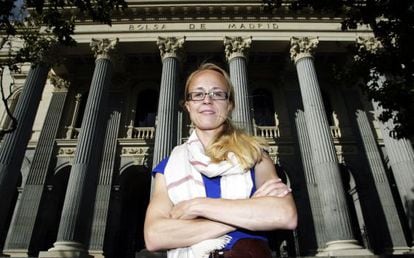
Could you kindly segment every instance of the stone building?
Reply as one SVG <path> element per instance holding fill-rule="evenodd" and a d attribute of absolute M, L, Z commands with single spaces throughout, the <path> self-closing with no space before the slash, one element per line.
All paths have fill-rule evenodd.
<path fill-rule="evenodd" d="M 77 46 L 54 53 L 64 58 L 62 65 L 50 67 L 46 58 L 44 63 L 23 70 L 22 74 L 11 74 L 15 81 L 9 103 L 19 124 L 17 130 L 3 137 L 0 149 L 0 252 L 7 257 L 104 257 L 113 258 L 148 257 L 143 240 L 143 221 L 151 190 L 151 168 L 188 137 L 191 127 L 188 116 L 179 106 L 186 76 L 200 64 L 209 61 L 219 64 L 229 71 L 236 93 L 236 108 L 232 117 L 234 123 L 255 135 L 265 137 L 269 144 L 269 153 L 280 175 L 292 188 L 299 215 L 299 225 L 295 231 L 269 231 L 269 241 L 275 257 L 381 255 L 405 254 L 411 251 L 412 241 L 411 229 L 413 209 L 409 199 L 413 185 L 414 159 L 412 144 L 408 139 L 395 140 L 389 136 L 389 128 L 375 118 L 379 108 L 364 97 L 358 86 L 338 82 L 333 69 L 343 69 L 349 56 L 347 47 L 354 44 L 358 38 L 370 45 L 371 31 L 364 27 L 351 31 L 341 31 L 340 18 L 305 11 L 296 15 L 283 8 L 269 13 L 263 10 L 262 2 L 254 0 L 188 1 L 147 1 L 131 0 L 127 12 L 116 16 L 112 26 L 93 24 L 87 20 L 79 21 L 76 31 Z M 10 120 L 1 112 L 1 127 L 6 128 Z"/>

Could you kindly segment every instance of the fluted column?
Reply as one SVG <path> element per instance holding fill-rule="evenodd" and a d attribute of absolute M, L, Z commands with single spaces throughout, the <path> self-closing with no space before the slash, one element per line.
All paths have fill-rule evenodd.
<path fill-rule="evenodd" d="M 247 58 L 250 47 L 252 41 L 252 37 L 241 38 L 243 37 L 225 37 L 224 42 L 226 58 L 229 64 L 230 77 L 234 88 L 235 96 L 235 107 L 232 113 L 232 120 L 235 126 L 243 129 L 250 134 L 253 134 L 253 128 L 252 119 L 248 89 L 247 68 Z"/>
<path fill-rule="evenodd" d="M 409 139 L 405 138 L 398 139 L 391 137 L 391 132 L 394 127 L 393 121 L 391 119 L 385 123 L 379 122 L 388 158 L 388 163 L 391 168 L 398 187 L 397 188 L 406 213 L 409 224 L 411 229 L 412 239 L 414 239 L 414 153 L 412 144 Z M 373 103 L 376 117 L 382 112 L 382 107 L 376 102 Z"/>
<path fill-rule="evenodd" d="M 346 201 L 345 192 L 341 180 L 339 166 L 333 141 L 330 134 L 330 130 L 327 119 L 313 61 L 312 53 L 318 43 L 318 39 L 300 38 L 292 38 L 290 51 L 292 60 L 295 61 L 305 113 L 306 123 L 310 143 L 312 147 L 313 165 L 321 202 L 323 218 L 326 229 L 326 247 L 323 252 L 319 253 L 321 256 L 349 254 L 369 254 L 370 252 L 359 246 L 353 235 L 349 212 Z"/>
<path fill-rule="evenodd" d="M 391 132 L 394 127 L 393 119 L 391 119 L 384 123 L 379 123 L 383 137 L 385 147 L 388 157 L 388 163 L 391 167 L 397 186 L 401 200 L 404 205 L 405 212 L 411 229 L 411 242 L 414 238 L 414 173 L 413 175 L 414 167 L 414 153 L 412 143 L 407 138 L 396 139 L 391 136 Z M 374 53 L 383 47 L 382 43 L 374 37 L 357 37 L 356 42 L 360 50 Z M 377 118 L 384 110 L 378 102 L 373 101 L 374 114 Z M 385 77 L 380 77 L 376 83 L 381 87 L 384 81 Z M 374 67 L 372 72 L 375 72 Z M 410 246 L 414 245 L 412 242 Z"/>
<path fill-rule="evenodd" d="M 378 149 L 377 144 L 368 120 L 367 114 L 362 110 L 358 110 L 356 113 L 356 122 L 361 135 L 362 141 L 374 181 L 386 221 L 386 226 L 389 232 L 389 236 L 391 241 L 391 246 L 385 246 L 389 253 L 398 254 L 402 254 L 410 250 L 405 239 L 405 238 L 402 226 L 397 215 L 398 213 L 394 201 L 383 163 Z M 412 174 L 414 170 L 410 170 Z"/>
<path fill-rule="evenodd" d="M 153 166 L 156 166 L 161 160 L 169 155 L 173 148 L 177 143 L 177 121 L 178 99 L 177 92 L 178 94 L 179 70 L 180 60 L 183 56 L 183 46 L 186 38 L 179 38 L 171 37 L 165 38 L 159 37 L 157 43 L 162 60 L 162 71 L 156 124 L 153 160 Z"/>
<path fill-rule="evenodd" d="M 112 186 L 112 180 L 116 157 L 116 153 L 118 134 L 121 116 L 120 107 L 117 108 L 111 112 L 106 131 L 103 155 L 99 176 L 94 210 L 93 221 L 89 246 L 89 253 L 93 253 L 95 258 L 99 257 L 103 257 L 103 251 L 105 235 L 107 225 L 108 211 Z"/>
<path fill-rule="evenodd" d="M 104 123 L 108 96 L 108 91 L 111 84 L 112 70 L 112 66 L 111 55 L 119 39 L 111 40 L 108 39 L 98 40 L 93 39 L 91 45 L 96 57 L 95 68 L 81 126 L 73 163 L 70 174 L 58 232 L 57 240 L 52 248 L 47 252 L 41 252 L 38 257 L 88 257 L 87 253 L 83 244 L 84 238 L 89 231 L 92 212 L 91 206 L 95 197 L 97 177 L 104 139 L 104 131 L 106 127 Z"/>
<path fill-rule="evenodd" d="M 21 167 L 24 158 L 26 147 L 31 136 L 33 124 L 47 77 L 49 66 L 48 62 L 42 62 L 37 64 L 33 64 L 30 69 L 13 114 L 17 121 L 16 129 L 12 132 L 5 135 L 0 148 L 0 236 L 0 250 L 2 249 L 8 227 L 7 222 L 9 213 L 12 208 L 12 201 L 15 194 Z"/>
<path fill-rule="evenodd" d="M 314 251 L 321 251 L 324 247 L 326 242 L 326 229 L 324 229 L 324 225 L 321 202 L 319 193 L 318 189 L 319 187 L 315 178 L 315 172 L 312 163 L 312 148 L 309 139 L 308 131 L 307 131 L 305 115 L 303 111 L 299 110 L 296 114 L 295 119 L 298 136 L 298 139 L 301 155 L 304 171 L 308 193 L 314 227 L 316 239 L 317 248 L 318 249 Z"/>
<path fill-rule="evenodd" d="M 10 227 L 9 232 L 4 249 L 4 253 L 9 255 L 22 257 L 28 253 L 37 216 L 35 215 L 41 212 L 39 208 L 43 191 L 45 187 L 45 183 L 48 171 L 49 171 L 53 154 L 55 143 L 55 139 L 57 134 L 68 89 L 70 83 L 54 75 L 49 78 L 55 87 L 39 138 L 34 154 L 33 159 L 27 178 L 18 209 L 17 208 L 14 220 Z"/>

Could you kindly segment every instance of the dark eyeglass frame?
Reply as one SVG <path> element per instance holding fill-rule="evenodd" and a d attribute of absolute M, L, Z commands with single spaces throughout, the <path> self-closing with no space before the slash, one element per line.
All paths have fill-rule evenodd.
<path fill-rule="evenodd" d="M 229 93 L 224 91 L 217 91 L 203 92 L 199 91 L 201 92 L 191 92 L 187 93 L 186 100 L 189 101 L 203 101 L 207 95 L 208 95 L 210 99 L 215 100 L 225 100 L 229 99 Z M 194 95 L 197 94 L 201 94 L 203 95 L 196 96 Z M 220 95 L 223 94 L 223 96 Z"/>

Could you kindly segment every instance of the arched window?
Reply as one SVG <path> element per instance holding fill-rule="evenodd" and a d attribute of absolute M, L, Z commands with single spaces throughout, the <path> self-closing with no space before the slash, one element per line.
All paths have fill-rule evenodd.
<path fill-rule="evenodd" d="M 275 124 L 274 110 L 274 106 L 271 92 L 265 89 L 257 89 L 253 91 L 253 103 L 254 117 L 256 125 L 263 126 L 274 126 Z"/>
<path fill-rule="evenodd" d="M 158 92 L 151 89 L 147 89 L 140 92 L 137 98 L 136 111 L 134 126 L 137 127 L 155 127 L 155 122 L 158 105 Z"/>

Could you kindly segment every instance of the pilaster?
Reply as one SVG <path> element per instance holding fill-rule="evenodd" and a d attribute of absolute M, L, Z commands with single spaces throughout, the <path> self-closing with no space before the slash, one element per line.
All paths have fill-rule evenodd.
<path fill-rule="evenodd" d="M 19 207 L 17 208 L 14 220 L 10 227 L 4 249 L 4 253 L 13 256 L 27 256 L 31 242 L 37 216 L 40 211 L 39 209 L 47 175 L 50 168 L 50 164 L 53 158 L 53 154 L 56 138 L 69 85 L 69 82 L 62 79 L 54 75 L 50 75 L 50 81 L 55 87 L 52 97 L 45 119 L 39 138 L 27 179 L 22 195 Z"/>
<path fill-rule="evenodd" d="M 108 212 L 112 185 L 113 171 L 115 171 L 115 164 L 117 143 L 121 114 L 118 107 L 112 111 L 109 118 L 105 136 L 105 141 L 103 151 L 103 155 L 100 169 L 95 203 L 94 208 L 93 221 L 90 240 L 89 243 L 89 253 L 95 257 L 103 256 L 104 242 L 107 225 Z"/>
<path fill-rule="evenodd" d="M 0 149 L 0 211 L 0 250 L 2 249 L 5 238 L 5 233 L 8 227 L 8 215 L 12 207 L 12 200 L 16 190 L 21 167 L 26 149 L 32 133 L 32 128 L 43 90 L 49 69 L 49 62 L 41 62 L 32 65 L 30 69 L 20 96 L 16 105 L 13 115 L 16 119 L 17 125 L 14 131 L 6 134 L 3 139 Z"/>

